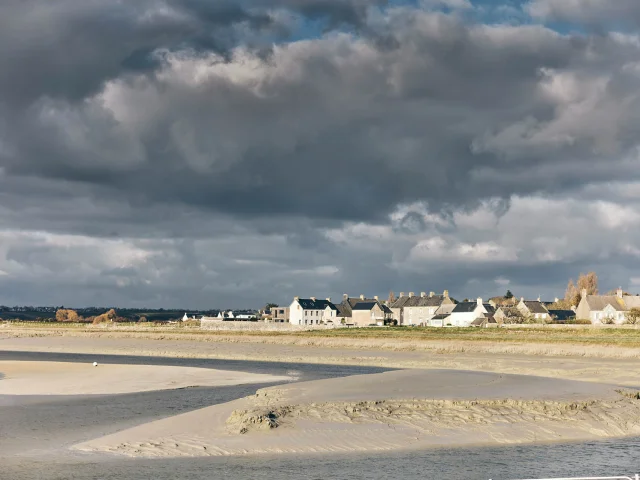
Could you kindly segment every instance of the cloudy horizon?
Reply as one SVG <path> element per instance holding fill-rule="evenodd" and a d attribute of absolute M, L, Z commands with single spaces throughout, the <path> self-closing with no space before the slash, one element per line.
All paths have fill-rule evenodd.
<path fill-rule="evenodd" d="M 287 303 L 294 295 L 341 298 L 342 293 L 387 296 L 388 292 L 449 291 L 456 299 L 497 296 L 509 290 L 519 297 L 554 299 L 579 272 L 597 271 L 602 292 L 617 288 L 640 293 L 640 2 L 595 0 L 141 0 L 136 2 L 9 0 L 0 4 L 0 304 L 187 308 L 194 309 L 259 307 L 268 302 Z"/>

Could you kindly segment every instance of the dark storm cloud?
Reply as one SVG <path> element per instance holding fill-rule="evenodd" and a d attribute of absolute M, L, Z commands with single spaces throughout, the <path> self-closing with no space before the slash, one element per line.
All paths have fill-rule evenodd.
<path fill-rule="evenodd" d="M 8 137 L 16 154 L 4 161 L 8 174 L 36 175 L 101 185 L 119 195 L 133 195 L 148 202 L 180 202 L 200 208 L 249 217 L 275 215 L 382 221 L 398 203 L 427 200 L 434 210 L 450 204 L 466 207 L 483 198 L 574 188 L 586 182 L 628 178 L 628 169 L 609 171 L 611 158 L 622 158 L 635 147 L 638 122 L 633 94 L 639 83 L 636 72 L 623 69 L 637 56 L 638 48 L 609 38 L 564 37 L 541 27 L 471 27 L 445 15 L 425 14 L 416 19 L 401 16 L 392 20 L 398 47 L 381 51 L 375 43 L 341 36 L 277 49 L 267 60 L 247 51 L 228 61 L 188 51 L 156 55 L 161 65 L 152 76 L 125 77 L 114 82 L 104 96 L 85 104 L 43 100 L 18 113 Z M 104 105 L 112 92 L 140 103 L 135 111 L 124 104 Z M 577 105 L 594 104 L 585 116 L 571 118 Z M 130 124 L 118 115 L 143 117 Z M 573 89 L 566 99 L 563 82 Z"/>

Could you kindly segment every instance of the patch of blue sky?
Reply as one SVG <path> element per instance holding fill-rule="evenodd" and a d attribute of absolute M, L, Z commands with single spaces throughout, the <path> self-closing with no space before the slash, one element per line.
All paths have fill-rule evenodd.
<path fill-rule="evenodd" d="M 526 11 L 526 5 L 531 0 L 389 0 L 382 6 L 374 6 L 374 1 L 371 8 L 378 8 L 383 11 L 398 7 L 421 8 L 453 14 L 466 21 L 477 23 L 518 25 L 541 24 L 562 34 L 575 33 L 585 33 L 585 26 L 568 22 L 543 22 L 538 19 L 531 18 Z M 311 20 L 298 15 L 296 24 L 286 42 L 320 38 L 329 32 L 344 32 L 357 34 L 357 27 L 349 24 L 343 24 L 339 25 L 331 24 L 328 18 L 318 18 Z"/>

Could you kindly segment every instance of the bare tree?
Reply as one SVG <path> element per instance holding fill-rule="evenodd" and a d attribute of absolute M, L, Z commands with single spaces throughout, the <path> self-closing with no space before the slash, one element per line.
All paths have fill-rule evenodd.
<path fill-rule="evenodd" d="M 588 273 L 579 275 L 577 283 L 574 283 L 573 279 L 569 280 L 565 294 L 565 301 L 569 306 L 576 305 L 580 302 L 583 290 L 586 290 L 587 295 L 598 295 L 598 278 L 596 272 L 590 272 Z"/>
<path fill-rule="evenodd" d="M 578 288 L 574 283 L 573 279 L 569 279 L 565 293 L 565 302 L 569 305 L 577 305 L 576 298 L 579 303 L 580 297 L 580 292 Z"/>
<path fill-rule="evenodd" d="M 598 278 L 596 272 L 590 272 L 586 274 L 581 274 L 578 279 L 577 287 L 581 292 L 583 289 L 587 290 L 588 295 L 598 295 Z"/>
<path fill-rule="evenodd" d="M 390 291 L 389 294 L 387 302 L 388 305 L 392 304 L 396 299 L 395 295 L 393 291 Z"/>

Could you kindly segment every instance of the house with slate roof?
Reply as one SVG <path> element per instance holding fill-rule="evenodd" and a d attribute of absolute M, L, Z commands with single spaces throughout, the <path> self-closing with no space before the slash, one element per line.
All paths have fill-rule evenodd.
<path fill-rule="evenodd" d="M 372 298 L 367 298 L 363 295 L 356 297 L 351 297 L 347 294 L 343 294 L 343 302 L 337 305 L 338 311 L 338 321 L 341 322 L 343 318 L 346 324 L 350 324 L 358 326 L 367 326 L 372 324 L 381 325 L 387 324 L 393 319 L 393 315 L 390 309 L 375 296 Z"/>
<path fill-rule="evenodd" d="M 418 297 L 412 292 L 405 296 L 402 291 L 399 296 L 389 307 L 393 313 L 393 317 L 400 325 L 431 325 L 431 321 L 437 313 L 445 313 L 437 311 L 444 305 L 454 305 L 457 303 L 455 299 L 450 298 L 447 290 L 445 290 L 442 295 L 437 295 L 431 291 L 428 296 L 424 291 Z M 454 308 L 451 308 L 447 313 L 449 313 Z"/>
<path fill-rule="evenodd" d="M 517 306 L 518 309 L 522 314 L 525 318 L 533 318 L 537 320 L 544 321 L 552 320 L 547 307 L 539 299 L 536 301 L 528 301 L 521 297 L 521 299 Z"/>
<path fill-rule="evenodd" d="M 294 325 L 318 325 L 329 322 L 336 323 L 338 312 L 338 308 L 332 303 L 330 297 L 323 300 L 312 297 L 305 299 L 297 297 L 296 296 L 289 307 L 289 322 Z"/>
<path fill-rule="evenodd" d="M 462 302 L 457 304 L 449 316 L 444 320 L 445 326 L 462 327 L 469 327 L 477 318 L 493 318 L 496 309 L 489 303 L 483 303 L 482 298 L 478 298 L 476 302 Z"/>

